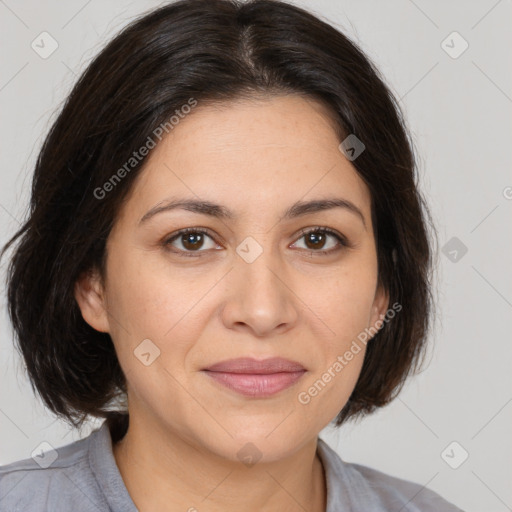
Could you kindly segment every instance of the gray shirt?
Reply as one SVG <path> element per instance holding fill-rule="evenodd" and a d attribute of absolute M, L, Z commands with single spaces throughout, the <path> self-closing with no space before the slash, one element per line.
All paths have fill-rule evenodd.
<path fill-rule="evenodd" d="M 50 465 L 30 459 L 21 460 L 0 467 L 0 512 L 138 512 L 126 488 L 113 455 L 110 432 L 105 421 L 101 427 L 95 430 L 85 438 L 56 449 L 57 457 Z M 361 465 L 346 462 L 319 437 L 318 442 L 318 452 L 325 471 L 327 488 L 327 512 L 462 512 L 459 508 L 447 502 L 437 494 L 421 485 L 397 478 Z"/>

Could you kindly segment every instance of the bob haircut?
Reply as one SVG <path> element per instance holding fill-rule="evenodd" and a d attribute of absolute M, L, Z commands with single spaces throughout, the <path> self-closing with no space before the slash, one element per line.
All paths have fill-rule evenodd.
<path fill-rule="evenodd" d="M 398 103 L 373 64 L 356 45 L 335 28 L 301 8 L 276 0 L 181 0 L 156 9 L 131 22 L 94 58 L 73 88 L 44 141 L 35 166 L 28 219 L 3 248 L 1 255 L 18 239 L 7 273 L 7 308 L 32 386 L 52 412 L 75 428 L 81 428 L 88 415 L 106 418 L 114 435 L 128 426 L 128 413 L 112 408 L 112 402 L 126 395 L 126 382 L 109 334 L 96 331 L 84 321 L 73 293 L 78 276 L 95 268 L 105 277 L 106 242 L 119 210 L 146 158 L 127 169 L 125 165 L 169 119 L 193 98 L 200 104 L 225 103 L 239 99 L 294 94 L 320 101 L 332 115 L 340 142 L 353 133 L 366 148 L 351 164 L 369 188 L 377 252 L 379 281 L 389 293 L 390 304 L 399 303 L 403 309 L 395 318 L 383 325 L 368 345 L 361 373 L 349 400 L 337 416 L 334 424 L 339 427 L 345 420 L 364 416 L 394 399 L 408 377 L 422 365 L 432 314 L 431 267 L 432 255 L 428 232 L 429 209 L 417 187 L 417 173 L 413 144 Z M 122 179 L 111 181 L 116 172 Z"/>

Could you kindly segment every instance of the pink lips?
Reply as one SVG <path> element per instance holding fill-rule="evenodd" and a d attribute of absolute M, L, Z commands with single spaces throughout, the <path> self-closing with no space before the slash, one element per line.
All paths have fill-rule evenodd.
<path fill-rule="evenodd" d="M 302 377 L 306 371 L 304 367 L 298 363 L 282 358 L 271 358 L 260 361 L 250 358 L 237 358 L 217 363 L 203 370 L 208 376 L 227 387 L 243 395 L 261 398 L 273 395 L 289 387 Z"/>

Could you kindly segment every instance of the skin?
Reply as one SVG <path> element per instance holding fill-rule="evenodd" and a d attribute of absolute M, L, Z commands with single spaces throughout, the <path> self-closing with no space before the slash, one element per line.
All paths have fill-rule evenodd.
<path fill-rule="evenodd" d="M 106 282 L 94 271 L 76 283 L 75 294 L 85 320 L 97 330 L 110 333 L 127 380 L 130 423 L 126 436 L 113 447 L 115 460 L 135 505 L 142 511 L 205 511 L 326 511 L 325 473 L 316 451 L 318 434 L 342 409 L 354 388 L 362 366 L 365 346 L 308 404 L 300 404 L 297 396 L 319 379 L 365 328 L 371 327 L 388 309 L 388 294 L 378 286 L 377 259 L 371 215 L 369 190 L 342 152 L 328 112 L 316 101 L 295 95 L 240 100 L 222 105 L 198 105 L 152 150 L 119 215 L 107 242 Z M 291 387 L 268 398 L 245 397 L 218 384 L 200 370 L 214 363 L 236 357 L 268 358 L 278 356 L 300 362 L 308 372 Z M 236 214 L 235 220 L 222 220 L 182 209 L 162 212 L 139 224 L 146 212 L 171 196 L 208 200 L 226 206 Z M 295 202 L 330 197 L 346 198 L 360 209 L 365 221 L 347 209 L 335 208 L 285 220 L 282 213 Z M 166 247 L 164 241 L 183 227 L 208 228 L 213 237 L 205 236 L 203 244 L 187 245 L 188 237 L 179 237 Z M 300 234 L 301 228 L 328 227 L 346 237 L 351 247 L 340 246 L 338 240 L 328 233 L 323 244 Z M 235 250 L 250 235 L 264 250 L 254 262 L 248 264 Z M 160 356 L 146 367 L 133 352 L 147 338 L 160 349 Z M 252 466 L 244 465 L 236 454 L 247 443 L 254 443 L 262 458 Z M 179 251 L 194 252 L 192 257 L 178 256 Z M 317 254 L 320 249 L 333 250 L 329 255 Z"/>

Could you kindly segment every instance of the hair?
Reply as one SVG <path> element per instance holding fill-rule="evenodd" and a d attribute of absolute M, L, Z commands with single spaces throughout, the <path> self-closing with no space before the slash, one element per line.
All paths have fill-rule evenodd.
<path fill-rule="evenodd" d="M 179 108 L 194 98 L 199 104 L 222 103 L 258 96 L 298 94 L 319 101 L 332 115 L 340 142 L 352 133 L 365 144 L 365 150 L 351 163 L 369 189 L 377 255 L 379 281 L 389 293 L 390 304 L 401 304 L 402 313 L 383 325 L 368 345 L 360 375 L 350 398 L 336 418 L 335 426 L 370 413 L 394 400 L 409 375 L 418 370 L 424 357 L 433 304 L 431 288 L 432 256 L 428 230 L 429 210 L 418 188 L 414 146 L 398 103 L 371 60 L 339 30 L 299 7 L 275 0 L 181 0 L 150 11 L 129 24 L 92 60 L 71 91 L 43 143 L 35 165 L 28 218 L 1 251 L 0 258 L 18 240 L 7 271 L 7 307 L 16 336 L 16 346 L 23 356 L 32 387 L 54 414 L 79 429 L 89 416 L 106 419 L 119 436 L 128 424 L 128 413 L 111 409 L 111 403 L 126 394 L 126 381 L 109 334 L 97 331 L 84 321 L 74 295 L 74 284 L 82 274 L 96 268 L 105 277 L 106 242 L 120 208 L 147 157 L 139 159 L 109 190 L 108 199 L 97 194 L 132 157 Z"/>

